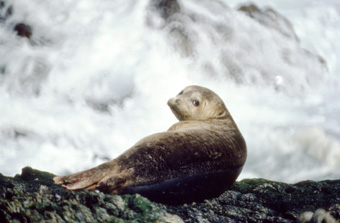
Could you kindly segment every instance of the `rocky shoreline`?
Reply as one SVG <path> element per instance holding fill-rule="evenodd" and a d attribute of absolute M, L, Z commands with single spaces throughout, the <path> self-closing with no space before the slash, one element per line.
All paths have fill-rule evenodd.
<path fill-rule="evenodd" d="M 246 179 L 235 183 L 233 187 L 218 197 L 199 203 L 195 203 L 174 206 L 154 203 L 139 195 L 126 195 L 122 196 L 105 194 L 94 191 L 82 191 L 72 192 L 54 184 L 52 180 L 53 174 L 26 167 L 22 171 L 21 175 L 17 175 L 13 178 L 0 175 L 0 222 L 85 222 L 188 222 L 192 223 L 229 222 L 339 222 L 340 216 L 340 180 L 332 180 L 316 182 L 312 181 L 307 181 L 291 184 L 270 181 L 263 179 Z"/>

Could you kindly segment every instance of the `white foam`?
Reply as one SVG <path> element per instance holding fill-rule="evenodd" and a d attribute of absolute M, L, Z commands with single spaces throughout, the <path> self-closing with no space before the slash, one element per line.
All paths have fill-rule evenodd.
<path fill-rule="evenodd" d="M 246 139 L 249 153 L 246 165 L 240 177 L 260 177 L 288 182 L 309 179 L 339 178 L 340 150 L 339 146 L 340 124 L 338 114 L 340 110 L 337 83 L 340 69 L 337 60 L 340 49 L 337 39 L 340 28 L 339 8 L 336 1 L 326 1 L 318 6 L 305 1 L 277 1 L 269 3 L 290 18 L 302 43 L 297 42 L 284 36 L 272 29 L 267 28 L 232 8 L 209 1 L 181 1 L 183 13 L 174 18 L 172 23 L 166 23 L 147 10 L 148 1 L 111 1 L 93 2 L 60 0 L 58 4 L 48 1 L 32 0 L 29 4 L 22 0 L 13 0 L 14 15 L 0 26 L 0 88 L 0 172 L 6 175 L 14 175 L 27 165 L 58 174 L 64 174 L 88 168 L 115 157 L 146 135 L 167 130 L 176 120 L 166 105 L 167 100 L 178 93 L 185 85 L 198 84 L 211 88 L 222 97 Z M 33 27 L 32 41 L 15 36 L 11 29 L 12 23 L 25 21 Z M 302 50 L 301 45 L 314 53 L 320 54 L 328 61 L 329 74 L 316 58 Z M 332 19 L 324 21 L 324 14 L 330 14 Z M 228 2 L 233 8 L 239 1 Z M 153 26 L 148 25 L 147 21 L 153 21 Z M 260 6 L 264 1 L 257 1 Z"/>

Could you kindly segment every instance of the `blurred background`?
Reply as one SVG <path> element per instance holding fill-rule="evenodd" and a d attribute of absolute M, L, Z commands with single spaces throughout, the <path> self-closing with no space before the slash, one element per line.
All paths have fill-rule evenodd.
<path fill-rule="evenodd" d="M 177 121 L 166 104 L 167 100 L 175 95 L 188 85 L 201 85 L 211 89 L 221 96 L 244 136 L 248 147 L 248 159 L 239 179 L 257 177 L 292 183 L 308 179 L 313 180 L 340 179 L 340 64 L 338 60 L 340 52 L 340 2 L 336 0 L 282 0 L 245 2 L 237 0 L 104 0 L 100 1 L 78 0 L 0 0 L 0 173 L 11 176 L 21 172 L 21 168 L 28 166 L 57 174 L 67 174 L 89 168 L 116 157 L 143 137 L 158 132 L 165 131 Z"/>

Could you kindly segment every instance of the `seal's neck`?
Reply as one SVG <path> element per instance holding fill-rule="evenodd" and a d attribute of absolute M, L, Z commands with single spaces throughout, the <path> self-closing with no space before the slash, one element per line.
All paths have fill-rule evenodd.
<path fill-rule="evenodd" d="M 225 127 L 229 129 L 237 129 L 237 127 L 235 123 L 232 119 L 231 116 L 230 118 L 220 119 L 199 120 L 192 120 L 180 121 L 171 126 L 168 130 L 169 131 L 183 130 L 192 129 L 211 129 Z"/>

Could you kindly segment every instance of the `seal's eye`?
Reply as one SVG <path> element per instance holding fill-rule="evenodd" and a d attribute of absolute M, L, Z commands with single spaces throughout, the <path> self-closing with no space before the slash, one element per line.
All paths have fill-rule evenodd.
<path fill-rule="evenodd" d="M 197 100 L 192 100 L 193 105 L 197 107 L 198 105 L 199 107 L 200 102 Z"/>
<path fill-rule="evenodd" d="M 183 94 L 183 90 L 179 93 L 178 94 L 178 95 L 182 95 Z"/>

